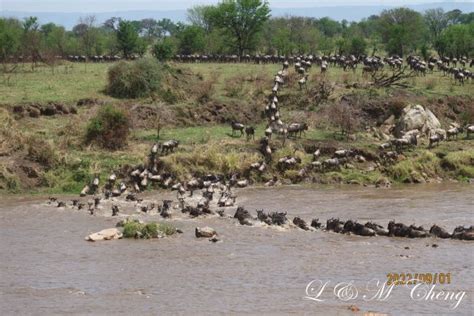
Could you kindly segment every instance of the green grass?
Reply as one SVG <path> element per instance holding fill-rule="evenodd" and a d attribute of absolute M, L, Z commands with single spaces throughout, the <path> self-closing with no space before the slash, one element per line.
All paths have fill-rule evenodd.
<path fill-rule="evenodd" d="M 157 138 L 156 130 L 138 130 L 134 131 L 133 138 L 142 141 L 148 141 L 152 142 L 173 139 L 180 141 L 180 144 L 185 144 L 189 145 L 194 144 L 205 144 L 211 141 L 218 141 L 224 139 L 230 138 L 231 130 L 230 125 L 215 125 L 211 126 L 202 126 L 178 128 L 164 128 L 160 133 L 160 139 Z M 241 139 L 245 139 L 244 135 Z"/>
<path fill-rule="evenodd" d="M 441 166 L 446 170 L 453 173 L 453 177 L 457 177 L 458 179 L 462 180 L 470 178 L 474 178 L 474 149 L 469 149 L 469 150 L 450 152 L 443 158 L 441 162 Z"/>
<path fill-rule="evenodd" d="M 135 238 L 138 236 L 142 239 L 158 238 L 159 237 L 170 236 L 176 233 L 176 228 L 170 224 L 166 223 L 155 222 L 151 222 L 146 224 L 137 222 L 136 221 L 126 222 L 124 226 L 123 236 L 126 238 Z"/>
<path fill-rule="evenodd" d="M 107 76 L 107 70 L 111 63 L 74 63 L 64 62 L 54 68 L 54 74 L 51 67 L 41 66 L 32 71 L 29 64 L 22 65 L 12 74 L 4 74 L 0 81 L 0 103 L 12 104 L 23 102 L 41 102 L 56 101 L 68 103 L 75 102 L 82 98 L 94 98 L 115 100 L 104 93 Z M 264 91 L 269 93 L 274 74 L 281 69 L 281 65 L 277 64 L 273 65 L 203 63 L 201 64 L 175 64 L 179 68 L 188 69 L 201 76 L 205 80 L 214 80 L 212 98 L 217 101 L 224 102 L 238 98 L 250 101 L 253 94 L 259 94 L 260 85 Z M 456 84 L 449 76 L 444 76 L 439 72 L 425 76 L 409 79 L 408 83 L 414 87 L 407 89 L 416 93 L 430 96 L 445 95 L 468 95 L 473 83 L 467 83 L 463 86 Z M 330 67 L 326 77 L 337 86 L 333 96 L 338 96 L 352 91 L 352 88 L 345 88 L 346 84 L 361 83 L 367 82 L 369 78 L 362 77 L 361 66 L 355 73 L 345 72 L 339 68 Z M 231 94 L 235 81 L 243 80 L 242 89 L 238 88 L 235 94 Z M 319 68 L 315 65 L 310 72 L 310 78 L 314 75 L 319 73 Z M 381 95 L 387 93 L 384 89 L 379 89 L 372 92 Z M 310 88 L 312 81 L 310 80 L 307 87 Z M 258 78 L 265 81 L 259 84 Z M 295 81 L 295 90 L 297 85 Z"/>
<path fill-rule="evenodd" d="M 243 174 L 249 168 L 252 163 L 257 162 L 261 160 L 261 156 L 257 153 L 256 149 L 245 151 L 241 149 L 227 149 L 223 150 L 222 146 L 216 143 L 202 145 L 194 147 L 186 151 L 177 152 L 162 158 L 166 169 L 175 174 L 178 179 L 185 179 L 192 175 L 204 175 L 210 173 L 224 174 L 228 175 L 236 172 Z"/>
<path fill-rule="evenodd" d="M 55 101 L 68 103 L 77 101 L 82 98 L 108 98 L 103 92 L 106 82 L 107 70 L 110 64 L 96 64 L 88 63 L 84 64 L 64 62 L 63 65 L 56 66 L 53 73 L 51 68 L 46 66 L 41 66 L 32 71 L 29 65 L 22 66 L 13 74 L 9 74 L 10 77 L 7 84 L 5 75 L 0 80 L 0 103 L 12 104 L 23 102 L 38 102 L 42 103 L 50 101 Z"/>

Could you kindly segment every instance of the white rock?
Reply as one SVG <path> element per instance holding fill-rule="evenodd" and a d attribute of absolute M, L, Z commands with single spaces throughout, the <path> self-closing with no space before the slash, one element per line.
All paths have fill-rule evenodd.
<path fill-rule="evenodd" d="M 436 129 L 441 128 L 441 124 L 434 114 L 429 110 L 420 105 L 409 105 L 403 109 L 401 116 L 398 121 L 395 130 L 395 136 L 400 137 L 405 133 L 412 130 L 417 130 L 426 135 L 428 135 L 430 131 Z"/>
<path fill-rule="evenodd" d="M 209 227 L 204 227 L 202 228 L 196 227 L 195 232 L 196 237 L 199 238 L 211 238 L 218 234 L 216 232 L 214 229 L 213 229 Z"/>
<path fill-rule="evenodd" d="M 121 239 L 123 236 L 122 232 L 119 229 L 115 228 L 108 228 L 110 229 L 105 229 L 96 233 L 91 234 L 86 237 L 85 236 L 85 240 L 90 241 L 97 241 L 106 240 Z"/>

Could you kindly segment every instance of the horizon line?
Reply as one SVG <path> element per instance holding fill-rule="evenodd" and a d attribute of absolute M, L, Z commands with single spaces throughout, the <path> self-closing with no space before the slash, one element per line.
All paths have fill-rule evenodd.
<path fill-rule="evenodd" d="M 336 5 L 320 5 L 295 7 L 289 6 L 282 7 L 278 6 L 274 7 L 270 6 L 270 9 L 300 9 L 325 8 L 350 7 L 399 7 L 418 6 L 422 6 L 438 4 L 451 4 L 455 5 L 462 4 L 470 4 L 472 1 L 465 0 L 463 1 L 458 1 L 454 2 L 450 1 L 436 1 L 423 3 L 411 4 L 402 4 L 398 5 L 388 4 L 358 4 Z M 57 13 L 68 14 L 72 14 L 111 13 L 130 12 L 153 11 L 164 12 L 181 11 L 186 10 L 193 7 L 192 6 L 188 8 L 174 9 L 138 9 L 126 10 L 128 9 L 109 11 L 45 11 L 41 11 L 35 10 L 31 11 L 27 10 L 2 10 L 3 13 L 11 12 L 32 13 L 48 13 L 52 14 Z"/>

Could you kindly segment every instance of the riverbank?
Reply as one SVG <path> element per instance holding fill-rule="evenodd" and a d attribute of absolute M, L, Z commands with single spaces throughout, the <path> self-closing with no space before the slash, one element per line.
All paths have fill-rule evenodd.
<path fill-rule="evenodd" d="M 281 65 L 185 64 L 173 64 L 173 72 L 163 83 L 166 94 L 149 98 L 133 100 L 115 99 L 105 94 L 107 64 L 72 64 L 66 63 L 57 69 L 58 76 L 49 76 L 46 81 L 36 80 L 47 75 L 47 68 L 38 67 L 36 72 L 20 68 L 8 86 L 9 94 L 2 94 L 0 113 L 2 142 L 0 148 L 0 192 L 5 194 L 18 193 L 45 193 L 77 194 L 97 173 L 104 182 L 113 171 L 123 180 L 127 180 L 129 170 L 146 163 L 152 144 L 173 139 L 180 142 L 178 150 L 160 158 L 164 172 L 172 175 L 174 183 L 187 181 L 208 174 L 218 175 L 227 180 L 234 174 L 254 185 L 277 183 L 286 184 L 306 183 L 372 185 L 383 186 L 400 183 L 419 183 L 449 181 L 469 182 L 474 176 L 474 138 L 467 139 L 464 131 L 455 139 L 443 142 L 431 149 L 425 134 L 417 147 L 404 150 L 395 158 L 385 159 L 379 148 L 380 144 L 387 141 L 379 133 L 384 124 L 409 104 L 423 104 L 439 118 L 442 127 L 446 129 L 453 123 L 464 124 L 471 123 L 474 113 L 474 102 L 468 91 L 473 84 L 457 85 L 438 72 L 422 77 L 410 78 L 410 88 L 364 88 L 368 83 L 361 71 L 346 73 L 338 68 L 331 69 L 326 78 L 332 90 L 327 100 L 315 102 L 314 93 L 321 80 L 317 73 L 313 73 L 306 90 L 299 90 L 295 74 L 290 74 L 289 83 L 279 94 L 281 115 L 285 122 L 306 122 L 310 128 L 300 137 L 288 138 L 284 144 L 277 136 L 272 140 L 273 156 L 263 172 L 252 170 L 252 165 L 263 161 L 258 140 L 264 135 L 265 123 L 262 113 L 266 105 L 273 77 Z M 125 111 L 131 119 L 130 133 L 125 147 L 116 151 L 106 150 L 85 141 L 86 125 L 102 106 L 110 103 Z M 340 135 L 340 129 L 332 122 L 334 110 L 343 102 L 352 108 L 359 125 L 347 138 Z M 320 161 L 332 158 L 336 150 L 352 150 L 364 159 L 351 159 L 337 168 L 322 170 L 312 164 L 314 151 L 321 150 Z M 233 137 L 229 123 L 234 120 L 256 127 L 256 138 L 248 141 L 243 137 Z M 280 159 L 293 156 L 299 163 L 281 168 Z M 150 185 L 149 189 L 156 189 L 161 185 Z M 27 85 L 34 78 L 35 85 Z"/>

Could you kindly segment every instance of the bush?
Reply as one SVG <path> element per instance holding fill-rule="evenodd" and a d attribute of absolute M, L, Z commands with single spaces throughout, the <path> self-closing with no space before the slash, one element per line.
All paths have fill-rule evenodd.
<path fill-rule="evenodd" d="M 89 143 L 94 142 L 105 148 L 115 150 L 125 146 L 129 132 L 129 115 L 122 110 L 110 105 L 106 105 L 101 108 L 95 117 L 91 119 L 87 127 L 86 136 L 86 142 Z"/>
<path fill-rule="evenodd" d="M 7 156 L 14 152 L 23 148 L 24 136 L 18 127 L 18 125 L 13 117 L 6 108 L 0 108 L 0 156 Z"/>
<path fill-rule="evenodd" d="M 146 58 L 131 62 L 122 61 L 109 68 L 108 73 L 108 82 L 107 91 L 111 96 L 119 98 L 137 98 L 148 97 L 159 90 L 162 72 L 162 66 L 155 60 Z"/>
<path fill-rule="evenodd" d="M 434 90 L 435 86 L 436 88 L 437 81 L 433 78 L 428 79 L 425 83 L 426 89 L 429 90 Z"/>
<path fill-rule="evenodd" d="M 172 39 L 168 37 L 165 37 L 162 41 L 158 43 L 153 46 L 152 54 L 160 61 L 164 61 L 168 60 L 172 58 L 176 49 L 175 45 Z"/>
<path fill-rule="evenodd" d="M 37 136 L 34 136 L 27 139 L 27 159 L 39 163 L 47 169 L 54 167 L 58 163 L 59 159 L 57 154 L 55 150 L 51 144 Z"/>
<path fill-rule="evenodd" d="M 149 223 L 145 224 L 134 221 L 125 223 L 124 227 L 123 236 L 126 238 L 141 238 L 145 239 L 156 238 L 163 236 L 168 236 L 172 235 L 176 233 L 176 228 L 170 224 L 154 222 Z"/>

